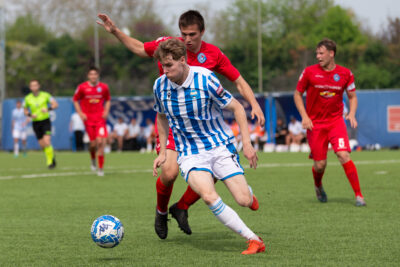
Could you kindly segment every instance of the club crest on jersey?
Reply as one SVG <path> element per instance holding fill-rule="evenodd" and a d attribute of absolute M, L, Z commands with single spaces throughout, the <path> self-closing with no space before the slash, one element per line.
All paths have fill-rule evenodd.
<path fill-rule="evenodd" d="M 204 53 L 200 53 L 199 55 L 198 53 L 197 59 L 199 63 L 203 64 L 207 59 Z"/>
<path fill-rule="evenodd" d="M 102 88 L 101 87 L 97 87 L 97 91 L 99 94 L 102 90 Z"/>
<path fill-rule="evenodd" d="M 333 77 L 336 82 L 338 82 L 340 80 L 340 76 L 337 74 L 336 73 Z"/>
<path fill-rule="evenodd" d="M 167 93 L 167 99 L 171 99 L 171 92 L 169 90 Z"/>

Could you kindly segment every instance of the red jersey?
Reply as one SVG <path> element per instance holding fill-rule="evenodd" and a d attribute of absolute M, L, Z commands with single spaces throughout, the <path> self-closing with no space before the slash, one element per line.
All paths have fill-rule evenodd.
<path fill-rule="evenodd" d="M 296 90 L 302 93 L 307 92 L 306 99 L 306 111 L 313 123 L 329 123 L 343 117 L 343 96 L 344 90 L 351 91 L 355 91 L 354 77 L 352 73 L 349 69 L 338 65 L 331 71 L 326 71 L 318 64 L 305 68 L 299 79 Z"/>
<path fill-rule="evenodd" d="M 223 54 L 219 48 L 211 44 L 202 41 L 200 49 L 198 53 L 194 53 L 188 50 L 187 51 L 187 61 L 188 65 L 193 66 L 198 66 L 203 67 L 216 72 L 223 75 L 231 81 L 235 81 L 240 75 L 239 71 L 233 66 L 228 58 Z M 144 43 L 144 48 L 147 54 L 152 57 L 160 42 L 161 42 L 174 37 L 161 37 L 156 40 L 149 42 Z M 158 63 L 160 73 L 160 77 L 163 73 L 162 64 Z M 177 39 L 183 41 L 182 37 Z"/>
<path fill-rule="evenodd" d="M 80 101 L 80 106 L 83 112 L 87 117 L 87 123 L 95 123 L 105 121 L 102 117 L 104 110 L 104 102 L 111 100 L 109 89 L 107 84 L 99 82 L 95 86 L 91 86 L 89 82 L 84 82 L 78 86 L 73 97 L 73 101 Z"/>

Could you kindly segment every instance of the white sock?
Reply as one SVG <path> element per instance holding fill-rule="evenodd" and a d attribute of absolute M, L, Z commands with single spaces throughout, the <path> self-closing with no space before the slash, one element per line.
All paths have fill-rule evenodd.
<path fill-rule="evenodd" d="M 249 240 L 256 239 L 254 240 L 259 240 L 258 236 L 253 233 L 245 224 L 234 210 L 224 203 L 221 198 L 218 198 L 212 205 L 208 205 L 210 209 L 220 222 L 221 222 L 226 226 L 243 237 Z"/>
<path fill-rule="evenodd" d="M 152 144 L 147 144 L 147 152 L 151 152 L 152 150 Z"/>
<path fill-rule="evenodd" d="M 18 156 L 19 154 L 19 143 L 14 143 L 14 155 Z"/>

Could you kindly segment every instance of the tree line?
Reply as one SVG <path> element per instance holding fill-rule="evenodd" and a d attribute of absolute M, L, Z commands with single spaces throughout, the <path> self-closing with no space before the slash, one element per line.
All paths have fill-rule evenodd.
<path fill-rule="evenodd" d="M 300 73 L 305 66 L 315 63 L 315 46 L 320 39 L 327 38 L 335 40 L 338 45 L 336 62 L 349 68 L 354 72 L 358 89 L 393 88 L 400 88 L 400 18 L 388 18 L 387 27 L 377 34 L 372 34 L 350 10 L 337 5 L 331 0 L 270 0 L 261 2 L 262 55 L 263 87 L 265 92 L 288 91 L 294 90 Z M 99 10 L 111 14 L 119 26 L 127 26 L 133 37 L 146 42 L 169 34 L 173 31 L 164 24 L 160 16 L 155 12 L 152 1 L 128 1 L 122 0 L 106 1 L 98 0 L 99 7 L 93 10 L 90 0 L 66 1 L 56 1 L 58 5 L 45 5 L 21 15 L 8 25 L 6 31 L 6 74 L 7 96 L 18 97 L 27 92 L 26 84 L 32 79 L 39 79 L 43 88 L 58 96 L 71 96 L 77 85 L 86 79 L 87 69 L 94 64 L 94 44 L 95 10 Z M 235 0 L 228 8 L 207 18 L 205 35 L 209 41 L 219 46 L 255 90 L 258 86 L 257 53 L 257 0 Z M 99 28 L 101 72 L 102 81 L 109 84 L 113 95 L 151 95 L 153 80 L 159 75 L 155 60 L 137 57 L 116 40 L 113 36 Z M 62 12 L 70 3 L 82 3 L 77 9 L 70 6 L 71 13 Z M 235 90 L 230 83 L 224 82 L 228 89 Z M 45 14 L 54 14 L 46 18 Z M 30 0 L 34 3 L 39 0 Z"/>

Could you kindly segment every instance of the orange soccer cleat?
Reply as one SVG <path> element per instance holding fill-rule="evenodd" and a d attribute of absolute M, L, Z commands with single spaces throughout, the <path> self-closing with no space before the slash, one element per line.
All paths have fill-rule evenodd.
<path fill-rule="evenodd" d="M 259 208 L 259 203 L 256 197 L 255 196 L 254 194 L 253 197 L 253 202 L 251 206 L 249 208 L 254 211 L 258 210 Z"/>
<path fill-rule="evenodd" d="M 264 243 L 262 239 L 259 236 L 260 241 L 256 240 L 250 240 L 246 242 L 249 244 L 247 250 L 244 251 L 240 254 L 245 255 L 255 254 L 257 253 L 264 252 L 266 248 Z"/>

